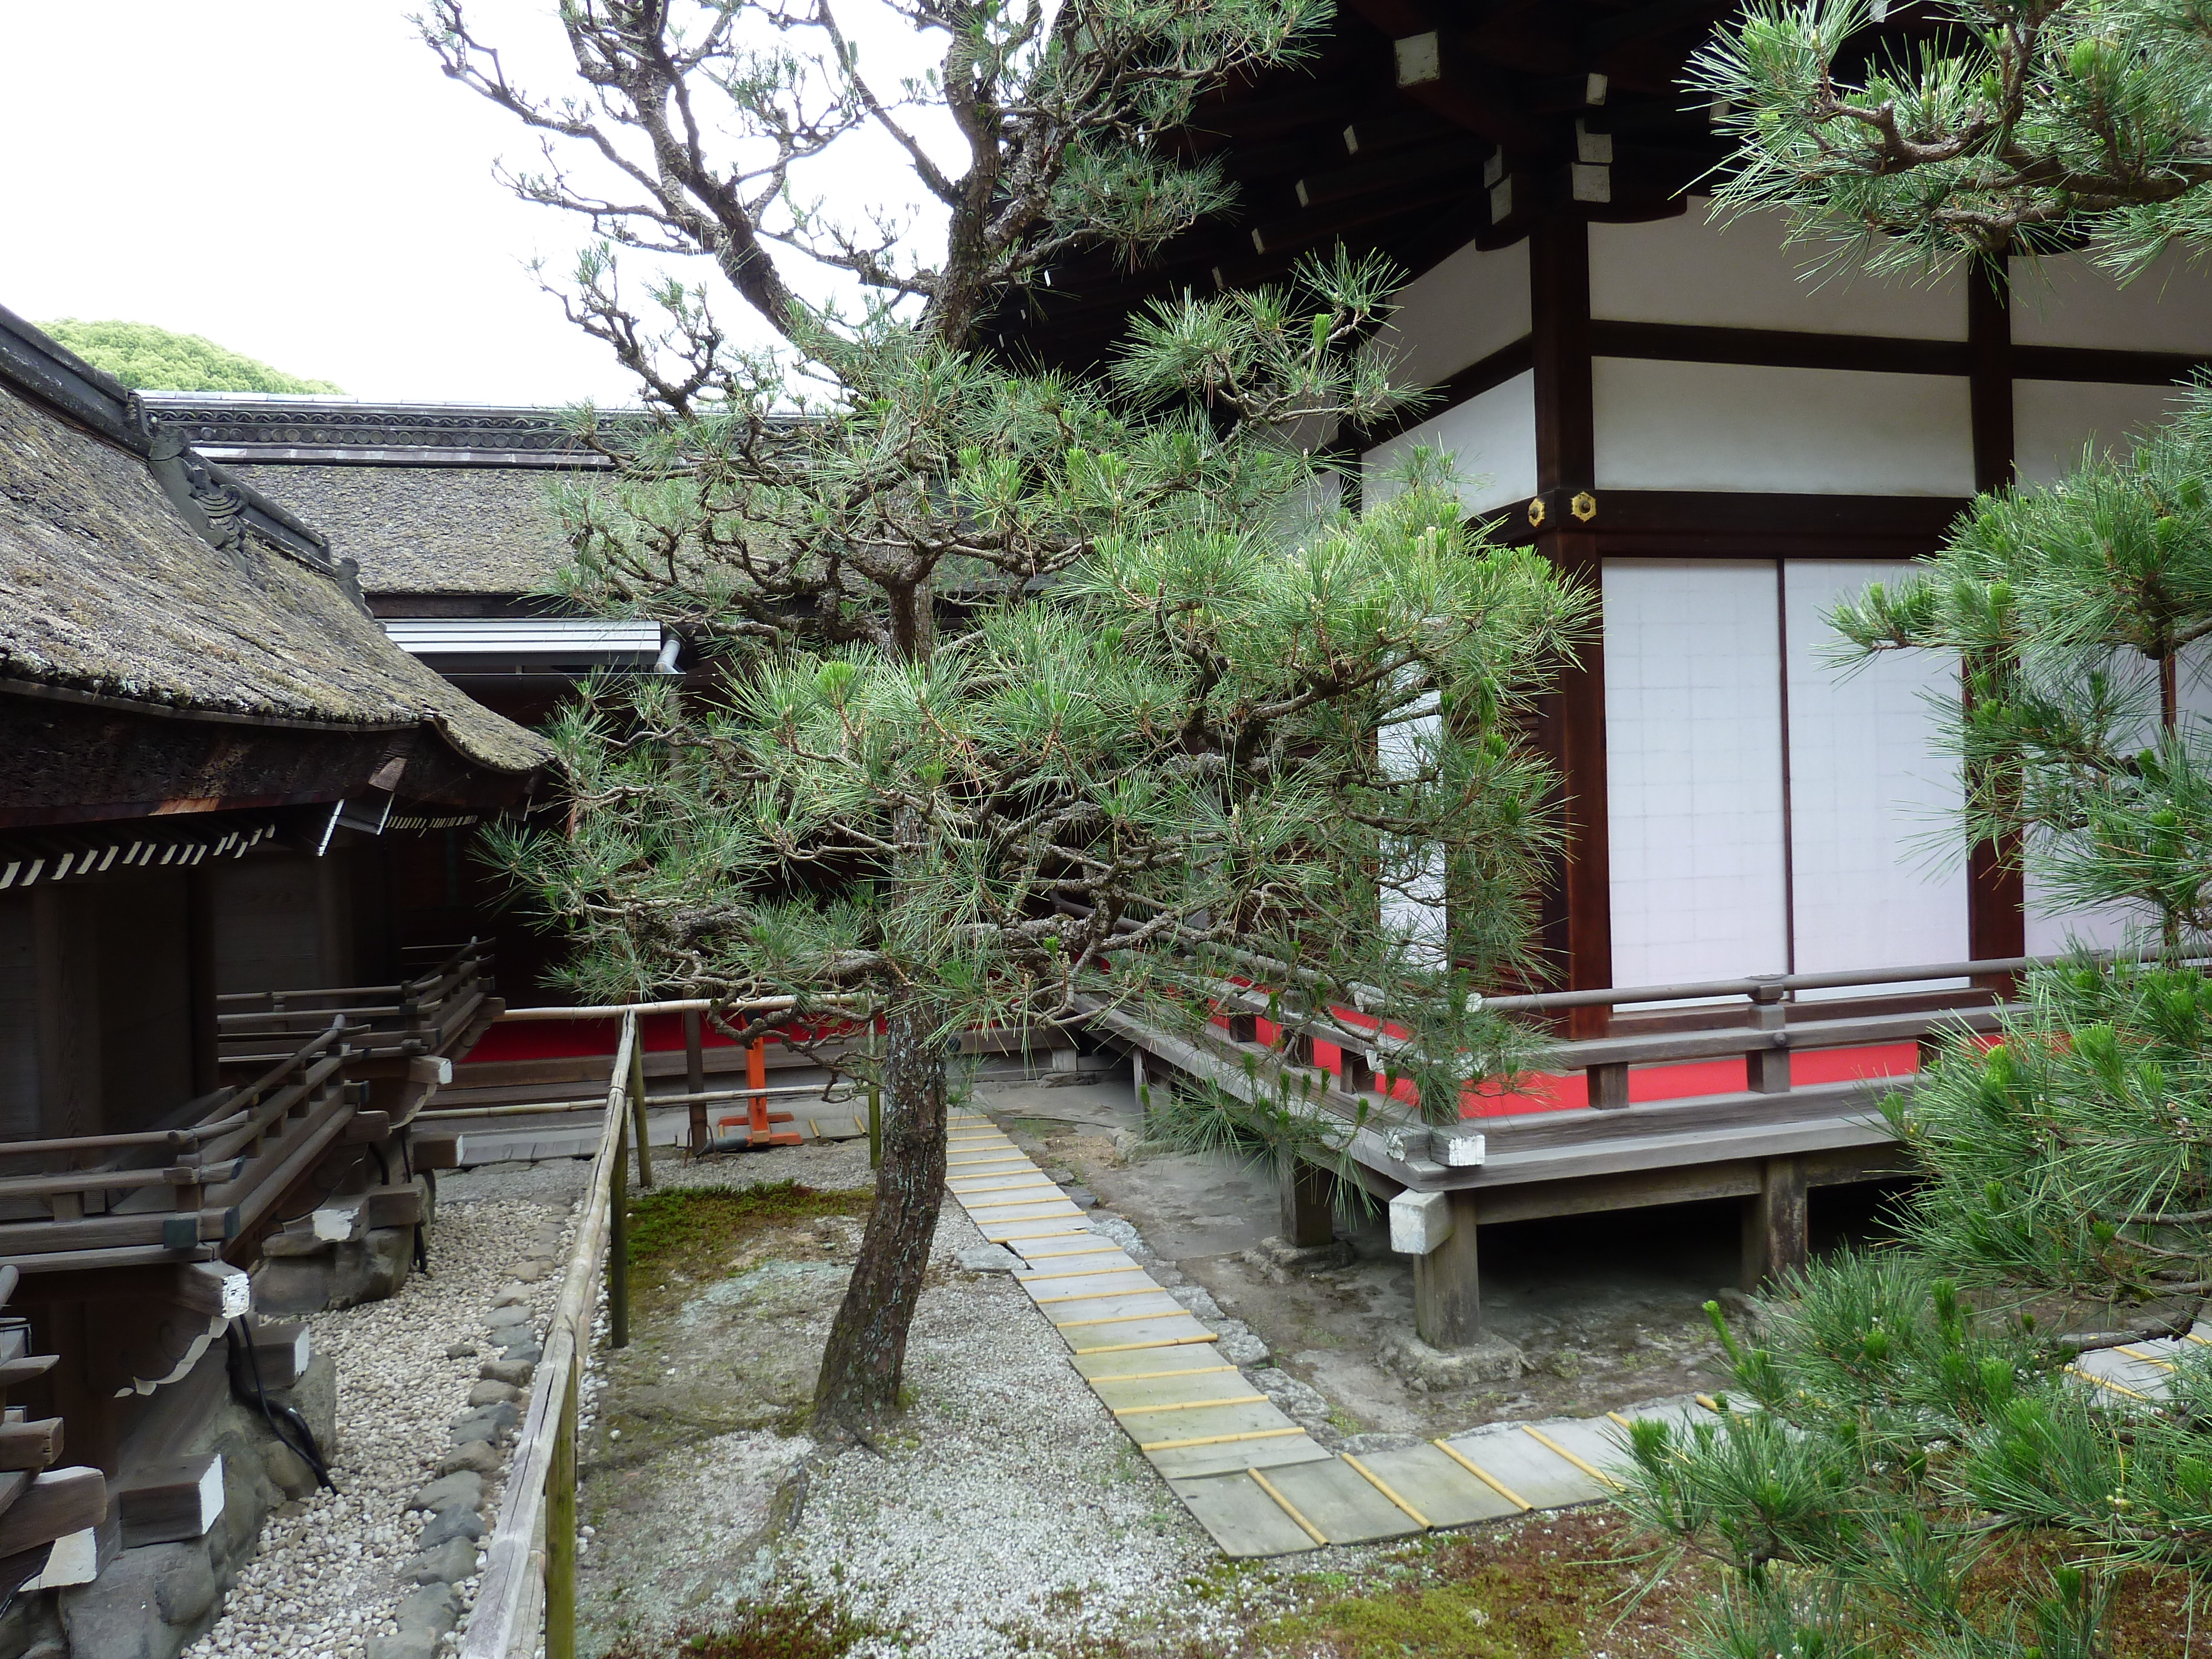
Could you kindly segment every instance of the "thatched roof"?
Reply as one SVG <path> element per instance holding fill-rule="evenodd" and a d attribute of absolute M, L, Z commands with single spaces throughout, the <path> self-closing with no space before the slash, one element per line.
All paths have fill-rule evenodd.
<path fill-rule="evenodd" d="M 289 721 L 345 729 L 432 726 L 468 762 L 506 774 L 527 773 L 551 758 L 539 738 L 482 707 L 392 643 L 353 594 L 313 530 L 254 491 L 238 489 L 173 440 L 149 439 L 127 392 L 0 310 L 0 691 L 11 681 L 190 714 Z"/>
<path fill-rule="evenodd" d="M 518 596 L 543 592 L 570 554 L 550 502 L 556 476 L 544 469 L 521 470 L 481 466 L 355 465 L 295 463 L 232 465 L 228 471 L 315 527 L 326 538 L 333 556 L 357 561 L 362 587 L 372 594 L 468 594 Z"/>

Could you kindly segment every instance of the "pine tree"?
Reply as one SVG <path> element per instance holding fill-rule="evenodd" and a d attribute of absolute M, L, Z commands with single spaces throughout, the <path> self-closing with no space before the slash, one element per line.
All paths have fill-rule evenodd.
<path fill-rule="evenodd" d="M 1906 274 L 1966 259 L 2068 249 L 2086 243 L 2118 275 L 2136 273 L 2173 242 L 2201 247 L 2212 235 L 2212 15 L 2201 0 L 1962 0 L 1911 9 L 1856 0 L 1753 0 L 1692 59 L 1691 80 L 1739 149 L 1715 193 L 1723 211 L 1779 207 L 1800 239 L 1826 244 L 1843 264 Z M 1877 19 L 1909 27 L 1910 45 L 1874 36 Z"/>
<path fill-rule="evenodd" d="M 2127 453 L 2090 453 L 2066 479 L 1980 497 L 1933 560 L 1835 609 L 1839 665 L 1888 649 L 1940 650 L 1964 665 L 1944 726 L 1965 787 L 1962 836 L 2026 864 L 2057 906 L 2124 905 L 2156 960 L 2127 965 L 2086 956 L 2030 976 L 1993 1045 L 1957 1036 L 1887 1111 L 1923 1175 L 1885 1248 L 1814 1266 L 1765 1309 L 1755 1341 L 1741 1340 L 1709 1305 L 1739 1388 L 1721 1422 L 1680 1431 L 1639 1425 L 1628 1508 L 1676 1547 L 1722 1562 L 1729 1584 L 1688 1645 L 1695 1655 L 2090 1658 L 2112 1653 L 2111 1611 L 2126 1575 L 2148 1565 L 2212 1574 L 2212 1347 L 2182 1355 L 2160 1401 L 2097 1398 L 2028 1304 L 2054 1291 L 2088 1302 L 2203 1297 L 2212 1286 L 2212 983 L 2189 958 L 2212 927 L 2212 738 L 2184 708 L 2185 653 L 2212 631 L 2212 388 L 2196 387 L 2174 420 Z M 1911 61 L 1869 62 L 1863 6 L 1817 1 L 1756 5 L 1702 56 L 1698 70 L 1743 145 L 1722 208 L 1776 205 L 1844 261 L 1896 271 L 2088 240 L 2123 278 L 2176 240 L 2200 248 L 2212 230 L 2212 33 L 2201 5 L 1963 4 Z M 2036 1540 L 2044 1565 L 2020 1576 L 2023 1538 Z"/>
<path fill-rule="evenodd" d="M 1364 348 L 1399 276 L 1376 262 L 1311 260 L 1286 288 L 1154 307 L 1101 373 L 1052 374 L 990 355 L 988 323 L 1056 252 L 1103 243 L 1133 258 L 1229 198 L 1220 178 L 1155 143 L 1228 76 L 1295 58 L 1322 11 L 1309 0 L 915 4 L 901 15 L 945 42 L 941 68 L 896 101 L 878 94 L 826 3 L 766 9 L 609 0 L 562 15 L 587 95 L 538 98 L 515 88 L 453 0 L 440 0 L 426 33 L 451 74 L 556 142 L 551 171 L 515 181 L 526 197 L 585 214 L 605 240 L 585 253 L 563 303 L 640 376 L 647 416 L 578 421 L 615 470 L 564 498 L 580 550 L 566 591 L 592 610 L 671 623 L 712 665 L 712 690 L 602 686 L 556 725 L 572 798 L 568 832 L 504 836 L 496 852 L 570 939 L 570 982 L 587 996 L 793 997 L 793 1028 L 858 1011 L 884 1024 L 880 1062 L 887 1121 L 875 1206 L 824 1356 L 814 1420 L 841 1433 L 892 1409 L 943 1190 L 948 1047 L 969 1027 L 1070 1022 L 1118 1004 L 1163 1022 L 1200 1023 L 1230 975 L 1314 1001 L 1418 1009 L 1439 1054 L 1502 1049 L 1510 1034 L 1439 989 L 1429 958 L 1378 921 L 1377 893 L 1419 889 L 1440 854 L 1485 875 L 1462 922 L 1498 962 L 1524 960 L 1535 888 L 1557 836 L 1541 805 L 1552 780 L 1522 736 L 1588 610 L 1536 555 L 1492 546 L 1462 523 L 1451 481 L 1423 459 L 1365 514 L 1340 513 L 1322 439 L 1401 401 Z M 864 126 L 896 143 L 947 222 L 933 243 L 799 205 L 790 169 Z M 877 297 L 856 321 L 802 303 L 778 264 L 794 249 L 848 272 Z M 617 267 L 622 248 L 679 249 L 712 263 L 713 284 L 660 283 L 633 307 Z M 714 316 L 726 288 L 781 337 L 775 351 L 733 349 Z M 965 138 L 964 171 L 941 163 L 915 132 L 945 114 Z M 1286 1100 L 1281 1115 L 1340 1152 L 1349 1132 Z M 619 179 L 597 195 L 558 143 Z"/>

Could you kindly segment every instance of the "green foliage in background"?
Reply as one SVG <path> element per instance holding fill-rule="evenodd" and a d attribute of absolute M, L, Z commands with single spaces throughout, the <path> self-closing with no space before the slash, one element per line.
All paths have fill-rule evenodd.
<path fill-rule="evenodd" d="M 149 324 L 126 321 L 60 319 L 38 325 L 56 342 L 132 389 L 341 395 L 343 389 L 333 383 L 292 375 L 231 350 L 200 336 L 175 333 Z"/>

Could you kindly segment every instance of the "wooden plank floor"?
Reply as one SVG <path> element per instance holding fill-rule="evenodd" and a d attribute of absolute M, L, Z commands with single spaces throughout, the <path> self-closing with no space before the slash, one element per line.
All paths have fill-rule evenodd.
<path fill-rule="evenodd" d="M 1597 1500 L 1618 1488 L 1606 1468 L 1623 1460 L 1626 1419 L 1601 1417 L 1565 1423 L 1496 1425 L 1415 1447 L 1359 1456 L 1339 1455 L 1317 1443 L 1215 1349 L 1216 1336 L 1087 1218 L 996 1126 L 978 1113 L 955 1113 L 950 1129 L 948 1187 L 982 1233 L 1022 1260 L 1016 1278 L 1068 1347 L 1073 1363 L 1125 1431 L 1227 1556 L 1238 1559 L 1288 1554 L 1332 1545 L 1376 1541 Z"/>

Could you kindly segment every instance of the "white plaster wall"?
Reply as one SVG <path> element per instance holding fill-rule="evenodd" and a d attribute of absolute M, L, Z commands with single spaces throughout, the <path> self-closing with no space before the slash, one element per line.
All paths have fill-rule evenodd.
<path fill-rule="evenodd" d="M 1709 201 L 1699 198 L 1680 216 L 1647 223 L 1590 225 L 1592 315 L 1607 319 L 1959 341 L 1967 335 L 1964 290 L 1956 276 L 1923 284 L 1843 270 L 1830 277 L 1817 270 L 1818 250 L 1784 246 L 1781 215 L 1747 215 L 1723 227 L 1708 222 Z"/>
<path fill-rule="evenodd" d="M 1483 252 L 1469 244 L 1410 283 L 1395 297 L 1399 310 L 1377 337 L 1377 348 L 1393 354 L 1401 381 L 1413 386 L 1432 386 L 1531 331 L 1528 248 L 1525 240 L 1506 248 Z"/>
<path fill-rule="evenodd" d="M 1796 971 L 1809 973 L 1965 960 L 1968 955 L 1968 887 L 1960 820 L 1963 795 L 1955 764 L 1936 748 L 1939 714 L 1929 696 L 1955 699 L 1959 683 L 1955 658 L 1932 653 L 1888 653 L 1845 671 L 1832 666 L 1826 654 L 1837 638 L 1823 618 L 1836 601 L 1875 581 L 1893 582 L 1913 568 L 1908 563 L 1791 560 L 1784 564 L 1784 621 L 1790 763 L 1790 828 Z"/>
<path fill-rule="evenodd" d="M 1608 560 L 1602 571 L 1614 983 L 1627 986 L 1780 970 L 1785 966 L 1779 657 L 1776 568 L 1766 562 Z"/>
<path fill-rule="evenodd" d="M 2171 249 L 2124 289 L 2090 259 L 2079 255 L 2012 260 L 2013 336 L 2016 343 L 2212 354 L 2212 265 L 2187 260 L 2178 249 Z"/>
<path fill-rule="evenodd" d="M 2171 386 L 2030 380 L 2014 382 L 2014 438 L 2018 471 L 2024 483 L 2045 483 L 2062 477 L 2079 465 L 2086 444 L 2102 449 L 2132 449 L 2132 437 L 2178 410 L 2182 389 Z"/>
<path fill-rule="evenodd" d="M 1959 377 L 1673 362 L 1600 357 L 1593 362 L 1598 489 L 1774 491 L 1823 494 L 1966 495 L 1973 489 L 1968 382 Z"/>
<path fill-rule="evenodd" d="M 1382 474 L 1422 445 L 1453 455 L 1461 481 L 1460 496 L 1470 513 L 1481 513 L 1530 495 L 1537 487 L 1533 373 L 1524 373 L 1370 450 L 1363 459 L 1363 487 L 1368 500 L 1386 500 L 1393 487 Z"/>
<path fill-rule="evenodd" d="M 1448 920 L 1445 865 L 1443 846 L 1434 843 L 1401 845 L 1396 854 L 1404 866 L 1395 872 L 1396 883 L 1378 893 L 1382 923 L 1386 932 L 1403 945 L 1410 964 L 1432 971 L 1445 968 Z M 1397 779 L 1411 778 L 1429 761 L 1440 732 L 1437 713 L 1425 712 L 1378 733 L 1378 760 L 1386 775 Z M 1437 700 L 1432 696 L 1418 707 L 1433 712 Z"/>

